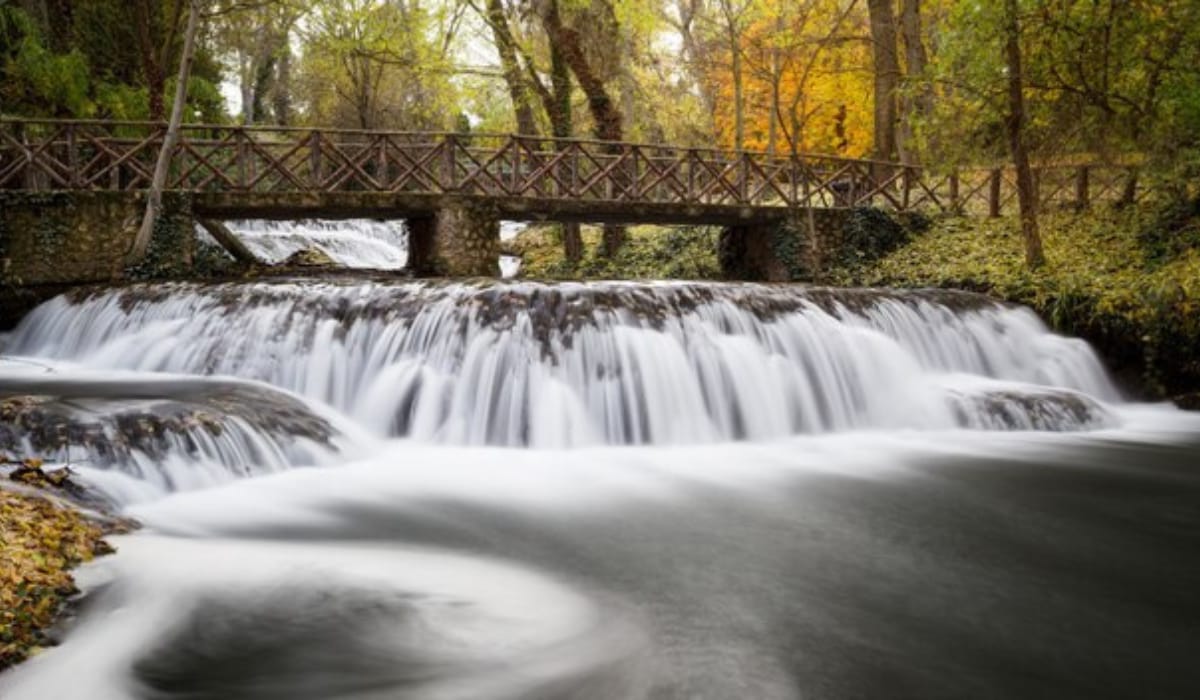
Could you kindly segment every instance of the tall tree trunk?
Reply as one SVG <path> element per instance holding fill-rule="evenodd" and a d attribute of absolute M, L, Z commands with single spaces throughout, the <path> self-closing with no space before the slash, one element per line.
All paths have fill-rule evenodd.
<path fill-rule="evenodd" d="M 920 9 L 920 0 L 902 0 L 900 20 L 901 32 L 905 54 L 905 70 L 909 88 L 903 98 L 900 118 L 901 124 L 899 149 L 902 160 L 907 163 L 914 163 L 918 161 L 916 140 L 914 124 L 916 120 L 926 118 L 931 114 L 933 97 L 928 79 L 924 76 L 928 62 L 927 54 L 923 42 Z"/>
<path fill-rule="evenodd" d="M 1024 139 L 1025 117 L 1024 110 L 1022 55 L 1020 45 L 1020 29 L 1017 0 L 1005 0 L 1005 50 L 1008 79 L 1008 93 L 1009 113 L 1006 120 L 1006 128 L 1011 154 L 1016 171 L 1019 207 L 1026 262 L 1031 269 L 1044 265 L 1044 253 L 1038 228 L 1037 209 L 1037 195 Z"/>
<path fill-rule="evenodd" d="M 589 110 L 593 118 L 596 138 L 607 141 L 621 141 L 623 137 L 623 126 L 620 112 L 614 104 L 599 76 L 588 62 L 582 46 L 581 37 L 577 31 L 563 22 L 556 0 L 541 0 L 539 10 L 543 26 L 551 43 L 561 54 L 563 60 L 570 69 L 587 98 Z M 624 242 L 625 230 L 623 226 L 605 225 L 603 233 L 603 253 L 614 257 Z"/>
<path fill-rule="evenodd" d="M 147 86 L 148 96 L 148 118 L 152 121 L 162 121 L 165 117 L 164 93 L 165 89 L 165 69 L 159 59 L 160 48 L 155 40 L 157 33 L 155 29 L 156 21 L 156 10 L 154 6 L 157 0 L 137 0 L 134 5 L 134 9 L 142 74 Z M 156 9 L 161 13 L 161 8 Z"/>
<path fill-rule="evenodd" d="M 511 31 L 502 0 L 487 0 L 487 18 L 499 56 L 504 77 L 510 94 L 516 120 L 517 134 L 537 135 L 537 128 L 532 107 L 527 81 L 522 72 L 517 56 L 516 42 Z"/>
<path fill-rule="evenodd" d="M 281 49 L 276 69 L 276 74 L 272 90 L 272 105 L 275 123 L 286 127 L 292 123 L 291 80 L 292 55 L 288 43 L 287 35 L 285 33 L 284 45 Z"/>
<path fill-rule="evenodd" d="M 189 0 L 189 10 L 178 74 L 176 90 L 170 121 L 156 163 L 141 226 L 128 256 L 128 264 L 136 264 L 142 260 L 152 239 L 154 227 L 161 209 L 163 190 L 166 184 L 171 158 L 178 140 L 187 96 L 187 85 L 195 50 L 195 40 L 199 22 L 199 0 Z"/>
<path fill-rule="evenodd" d="M 581 38 L 578 31 L 562 22 L 557 0 L 541 0 L 541 19 L 550 41 L 558 50 L 587 97 L 588 107 L 595 123 L 595 135 L 599 140 L 620 141 L 623 137 L 621 114 L 614 104 L 599 76 L 588 62 L 583 50 Z"/>
<path fill-rule="evenodd" d="M 741 51 L 737 36 L 731 28 L 729 34 L 729 46 L 731 54 L 731 78 L 733 83 L 734 93 L 735 127 L 735 150 L 742 151 L 745 146 L 745 114 L 744 81 Z"/>
<path fill-rule="evenodd" d="M 896 158 L 897 95 L 900 77 L 897 50 L 896 26 L 892 5 L 894 0 L 868 0 L 868 8 L 873 50 L 874 82 L 874 121 L 875 159 L 891 161 Z"/>
<path fill-rule="evenodd" d="M 569 138 L 572 134 L 571 89 L 569 68 L 560 51 L 551 46 L 551 108 L 548 113 L 554 136 L 561 138 Z M 563 224 L 562 235 L 565 259 L 574 264 L 582 259 L 584 251 L 580 224 L 576 222 L 567 222 Z M 567 181 L 570 176 L 569 172 L 564 172 L 562 179 Z"/>

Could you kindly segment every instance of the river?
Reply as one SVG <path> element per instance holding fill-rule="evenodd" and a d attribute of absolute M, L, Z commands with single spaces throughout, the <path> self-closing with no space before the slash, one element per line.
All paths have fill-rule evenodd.
<path fill-rule="evenodd" d="M 0 443 L 75 464 L 79 479 L 112 507 L 144 524 L 136 533 L 111 538 L 118 551 L 77 572 L 86 596 L 62 643 L 0 677 L 0 696 L 9 699 L 434 699 L 1195 697 L 1200 685 L 1200 415 L 1128 401 L 1086 342 L 1052 334 L 1031 312 L 965 293 L 843 290 L 745 284 L 653 283 L 412 282 L 362 275 L 216 284 L 172 283 L 80 291 L 42 304 L 3 340 L 0 381 L 5 393 L 37 396 L 36 420 L 5 426 Z"/>

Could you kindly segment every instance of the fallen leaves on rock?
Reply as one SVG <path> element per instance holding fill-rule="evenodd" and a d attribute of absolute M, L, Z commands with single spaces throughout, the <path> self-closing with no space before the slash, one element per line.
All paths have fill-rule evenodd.
<path fill-rule="evenodd" d="M 67 598 L 78 592 L 68 569 L 112 550 L 102 539 L 103 532 L 99 526 L 88 521 L 77 511 L 38 495 L 0 490 L 0 670 L 25 658 L 47 642 L 44 632 L 54 621 Z M 40 471 L 40 464 L 28 471 Z"/>

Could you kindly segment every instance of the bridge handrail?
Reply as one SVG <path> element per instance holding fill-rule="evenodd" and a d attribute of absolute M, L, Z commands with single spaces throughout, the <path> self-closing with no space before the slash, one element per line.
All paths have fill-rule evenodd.
<path fill-rule="evenodd" d="M 760 207 L 881 206 L 897 210 L 924 209 L 997 215 L 1015 199 L 1010 169 L 997 165 L 939 171 L 918 165 L 814 153 L 785 153 L 520 134 L 402 131 L 263 125 L 186 124 L 174 157 L 171 185 L 174 189 L 248 191 L 366 191 L 597 200 L 646 204 L 687 204 Z M 29 118 L 0 115 L 0 188 L 43 189 L 135 190 L 145 188 L 166 126 L 165 122 Z M 1037 165 L 1039 196 L 1044 205 L 1086 206 L 1093 200 L 1137 198 L 1136 166 L 1093 163 Z"/>

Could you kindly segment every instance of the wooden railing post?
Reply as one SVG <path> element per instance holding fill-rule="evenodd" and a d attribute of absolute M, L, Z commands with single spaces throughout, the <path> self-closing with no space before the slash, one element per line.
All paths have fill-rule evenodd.
<path fill-rule="evenodd" d="M 689 203 L 698 203 L 696 192 L 696 152 L 694 148 L 687 148 L 685 159 L 687 164 L 687 196 L 686 198 Z"/>
<path fill-rule="evenodd" d="M 510 196 L 519 196 L 521 180 L 520 174 L 521 160 L 521 143 L 519 137 L 515 135 L 508 136 L 512 149 L 512 157 L 509 192 Z"/>
<path fill-rule="evenodd" d="M 113 151 L 109 156 L 109 189 L 115 191 L 120 190 L 120 165 L 118 164 L 119 156 Z M 111 130 L 107 136 L 112 137 Z M 110 137 L 109 142 L 111 146 L 112 141 Z"/>
<path fill-rule="evenodd" d="M 569 195 L 573 197 L 580 196 L 578 192 L 580 181 L 579 165 L 580 153 L 580 145 L 571 143 L 570 147 L 572 152 L 571 156 L 569 188 Z"/>
<path fill-rule="evenodd" d="M 1078 168 L 1076 175 L 1075 192 L 1076 207 L 1080 210 L 1085 210 L 1089 208 L 1090 204 L 1089 179 L 1089 167 L 1085 165 Z"/>
<path fill-rule="evenodd" d="M 1138 180 L 1138 171 L 1136 167 L 1129 167 L 1126 172 L 1126 178 L 1119 203 L 1124 206 L 1134 204 L 1137 198 Z"/>
<path fill-rule="evenodd" d="M 74 189 L 79 189 L 81 184 L 80 161 L 76 133 L 76 125 L 73 123 L 67 125 L 68 165 L 70 169 L 69 178 L 70 187 Z"/>
<path fill-rule="evenodd" d="M 322 133 L 318 130 L 314 129 L 309 136 L 309 158 L 311 185 L 314 189 L 319 191 L 323 189 L 322 156 Z"/>
<path fill-rule="evenodd" d="M 33 177 L 33 156 L 32 151 L 29 146 L 28 136 L 23 122 L 16 122 L 13 129 L 15 140 L 21 144 L 22 154 L 22 158 L 24 165 L 21 170 L 20 181 L 23 189 L 35 189 L 36 183 Z"/>
<path fill-rule="evenodd" d="M 962 207 L 960 201 L 960 184 L 958 172 L 954 171 L 949 178 L 949 194 L 951 206 L 951 211 L 955 214 L 962 214 Z"/>
<path fill-rule="evenodd" d="M 246 190 L 248 181 L 247 176 L 247 147 L 245 141 L 246 135 L 243 129 L 239 127 L 233 127 L 237 130 L 235 139 L 236 147 L 237 181 L 238 188 L 242 190 Z"/>
<path fill-rule="evenodd" d="M 443 136 L 445 180 L 442 184 L 443 192 L 447 193 L 457 191 L 455 179 L 456 159 L 456 139 L 454 134 L 447 134 Z"/>
<path fill-rule="evenodd" d="M 386 147 L 387 143 L 387 136 L 380 134 L 376 136 L 377 145 L 376 162 L 376 180 L 382 189 L 388 189 L 388 168 Z"/>
<path fill-rule="evenodd" d="M 1001 212 L 1001 198 L 1002 170 L 997 168 L 992 170 L 989 177 L 989 217 L 996 218 L 1000 216 Z"/>
<path fill-rule="evenodd" d="M 912 184 L 913 186 L 914 168 L 910 165 L 905 165 L 903 170 L 902 183 L 901 212 L 906 211 L 910 208 Z"/>
<path fill-rule="evenodd" d="M 799 205 L 799 183 L 800 175 L 799 160 L 794 152 L 789 157 L 789 188 L 788 186 L 789 200 L 787 203 L 789 207 L 795 207 Z"/>
<path fill-rule="evenodd" d="M 739 180 L 738 189 L 739 204 L 745 205 L 749 204 L 749 176 L 750 172 L 749 165 L 749 154 L 745 152 L 741 152 L 738 173 Z"/>
<path fill-rule="evenodd" d="M 813 207 L 811 185 L 809 174 L 810 172 L 808 168 L 803 166 L 803 163 L 797 156 L 796 161 L 799 168 L 799 173 L 803 202 L 806 208 L 810 209 Z"/>

